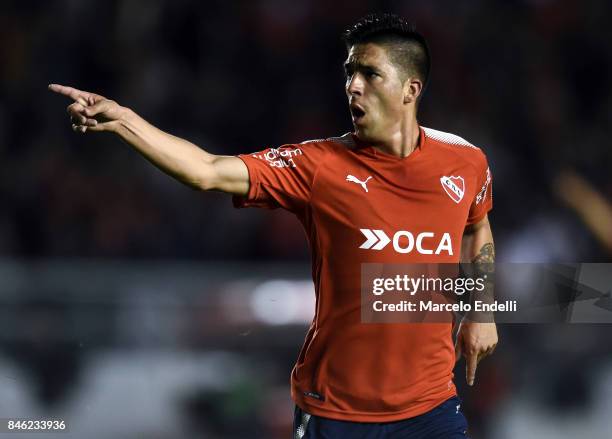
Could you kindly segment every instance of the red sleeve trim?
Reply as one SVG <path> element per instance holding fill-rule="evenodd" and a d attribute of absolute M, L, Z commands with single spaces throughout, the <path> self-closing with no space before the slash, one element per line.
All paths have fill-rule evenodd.
<path fill-rule="evenodd" d="M 468 218 L 466 224 L 467 225 L 471 225 L 479 222 L 492 210 L 492 206 L 489 206 L 486 210 L 479 215 L 473 218 Z"/>

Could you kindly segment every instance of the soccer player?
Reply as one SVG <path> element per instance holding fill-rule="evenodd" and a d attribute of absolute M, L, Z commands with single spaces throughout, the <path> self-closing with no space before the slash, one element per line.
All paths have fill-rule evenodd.
<path fill-rule="evenodd" d="M 493 241 L 487 215 L 492 206 L 491 177 L 484 153 L 459 136 L 420 126 L 416 120 L 418 105 L 429 76 L 429 52 L 425 40 L 408 21 L 391 14 L 366 16 L 344 33 L 347 49 L 345 90 L 355 131 L 338 137 L 286 145 L 240 156 L 217 156 L 209 153 L 189 142 L 159 130 L 130 109 L 99 95 L 52 83 L 50 89 L 75 101 L 68 108 L 75 132 L 113 132 L 160 169 L 188 185 L 201 190 L 215 190 L 233 194 L 235 207 L 284 208 L 296 215 L 306 231 L 312 255 L 312 273 L 316 294 L 316 312 L 291 376 L 292 396 L 295 402 L 295 438 L 466 438 L 467 427 L 452 378 L 455 361 L 464 353 L 468 385 L 473 385 L 478 362 L 496 348 L 497 336 L 495 324 L 464 320 L 459 327 L 455 347 L 452 340 L 453 323 L 392 324 L 361 323 L 360 275 L 361 263 L 455 263 L 461 260 L 494 261 Z M 400 238 L 389 239 L 400 231 Z"/>

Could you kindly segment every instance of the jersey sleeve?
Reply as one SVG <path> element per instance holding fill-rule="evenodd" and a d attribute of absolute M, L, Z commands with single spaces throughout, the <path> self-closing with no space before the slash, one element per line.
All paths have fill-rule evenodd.
<path fill-rule="evenodd" d="M 258 207 L 272 209 L 280 207 L 295 213 L 305 207 L 310 200 L 311 190 L 315 174 L 325 152 L 323 145 L 314 143 L 284 145 L 278 148 L 268 148 L 257 153 L 239 155 L 238 157 L 246 164 L 249 174 L 250 187 L 247 196 L 233 196 L 234 207 Z"/>
<path fill-rule="evenodd" d="M 483 153 L 479 160 L 476 168 L 477 176 L 477 192 L 471 204 L 466 225 L 470 225 L 478 222 L 483 219 L 486 214 L 491 210 L 493 205 L 492 200 L 492 175 L 485 155 Z"/>

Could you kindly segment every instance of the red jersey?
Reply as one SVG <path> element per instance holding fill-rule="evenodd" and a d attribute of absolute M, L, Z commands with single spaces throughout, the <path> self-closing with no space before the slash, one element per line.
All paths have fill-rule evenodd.
<path fill-rule="evenodd" d="M 249 170 L 250 188 L 246 197 L 234 197 L 236 207 L 284 208 L 296 214 L 305 229 L 312 255 L 312 273 L 316 294 L 316 311 L 291 377 L 293 400 L 306 412 L 327 418 L 363 422 L 384 422 L 404 419 L 425 413 L 457 393 L 452 380 L 455 360 L 451 323 L 398 324 L 361 322 L 360 272 L 362 263 L 446 263 L 459 261 L 464 226 L 480 221 L 492 207 L 491 178 L 486 158 L 482 151 L 456 135 L 421 127 L 418 145 L 409 156 L 402 158 L 387 154 L 359 141 L 352 133 L 340 137 L 288 145 L 240 156 Z M 382 231 L 391 238 L 397 231 L 411 232 L 412 242 L 380 239 L 367 231 Z"/>

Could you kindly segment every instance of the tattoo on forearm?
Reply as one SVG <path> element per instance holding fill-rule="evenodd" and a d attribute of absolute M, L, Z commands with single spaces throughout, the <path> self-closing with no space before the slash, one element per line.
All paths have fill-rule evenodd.
<path fill-rule="evenodd" d="M 481 248 L 477 256 L 473 258 L 472 263 L 477 264 L 490 264 L 494 262 L 495 258 L 495 251 L 493 243 L 485 243 Z"/>
<path fill-rule="evenodd" d="M 472 272 L 474 276 L 486 279 L 484 285 L 484 290 L 477 295 L 472 295 L 472 300 L 480 300 L 486 303 L 494 303 L 494 277 L 495 269 L 494 265 L 495 257 L 495 251 L 493 243 L 490 242 L 485 244 L 481 247 L 479 252 L 472 260 Z M 494 322 L 494 313 L 484 312 L 475 312 L 470 314 L 469 318 L 474 321 L 487 322 Z"/>

